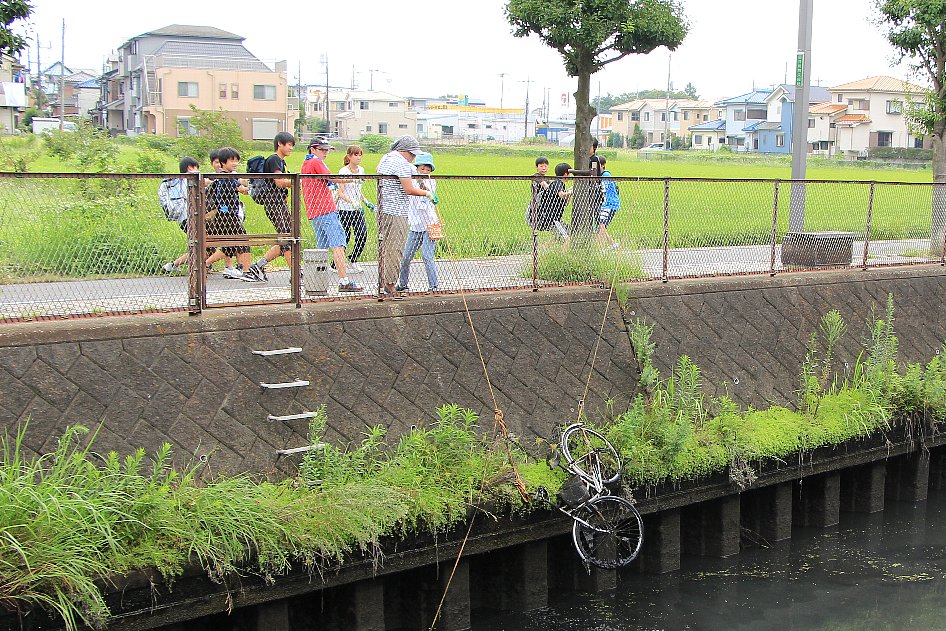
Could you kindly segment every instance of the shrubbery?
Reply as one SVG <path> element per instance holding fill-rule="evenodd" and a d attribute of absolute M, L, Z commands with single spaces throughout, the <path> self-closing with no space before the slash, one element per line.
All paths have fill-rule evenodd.
<path fill-rule="evenodd" d="M 388 136 L 377 134 L 363 134 L 360 138 L 358 142 L 366 153 L 386 153 L 390 150 L 391 140 Z"/>

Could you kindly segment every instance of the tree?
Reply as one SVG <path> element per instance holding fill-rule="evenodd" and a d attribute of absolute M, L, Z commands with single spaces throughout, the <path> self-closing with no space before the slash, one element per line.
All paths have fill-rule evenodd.
<path fill-rule="evenodd" d="M 664 98 L 667 96 L 666 89 L 661 89 L 657 88 L 613 95 L 609 93 L 604 96 L 594 98 L 591 102 L 595 111 L 600 112 L 605 112 L 615 105 L 626 103 L 639 99 L 660 98 Z M 671 99 L 681 99 L 698 98 L 690 95 L 692 93 L 686 91 L 671 91 L 670 96 Z M 692 88 L 692 83 L 687 85 Z"/>
<path fill-rule="evenodd" d="M 943 186 L 934 186 L 932 210 L 932 232 L 931 249 L 935 256 L 942 256 L 946 234 L 946 145 L 943 138 L 946 133 L 946 26 L 946 4 L 941 0 L 874 0 L 880 15 L 878 24 L 887 29 L 886 35 L 888 40 L 900 56 L 900 61 L 909 60 L 916 75 L 929 79 L 933 86 L 907 106 L 906 111 L 908 119 L 917 130 L 932 136 L 933 154 L 933 182 Z"/>
<path fill-rule="evenodd" d="M 690 82 L 688 82 L 683 92 L 687 96 L 684 98 L 688 98 L 696 101 L 699 97 L 698 93 L 694 85 Z"/>
<path fill-rule="evenodd" d="M 26 19 L 31 14 L 33 6 L 27 0 L 0 0 L 0 54 L 14 55 L 20 52 L 26 43 L 26 38 L 13 33 L 10 27 L 15 21 Z"/>
<path fill-rule="evenodd" d="M 641 129 L 639 124 L 635 123 L 634 130 L 628 141 L 629 148 L 638 149 L 644 146 L 645 141 L 645 137 L 643 132 Z"/>
<path fill-rule="evenodd" d="M 515 37 L 525 37 L 534 33 L 547 45 L 561 53 L 567 74 L 577 78 L 578 84 L 575 94 L 576 111 L 575 166 L 584 169 L 591 145 L 591 124 L 594 114 L 590 99 L 591 76 L 606 65 L 632 54 L 646 54 L 661 46 L 674 50 L 681 44 L 688 31 L 688 25 L 678 0 L 559 0 L 555 2 L 544 0 L 510 0 L 504 8 Z"/>
<path fill-rule="evenodd" d="M 191 103 L 192 116 L 189 124 L 199 132 L 195 135 L 185 133 L 178 138 L 179 153 L 193 156 L 199 160 L 208 155 L 211 149 L 227 146 L 240 150 L 244 149 L 246 145 L 242 135 L 242 130 L 238 122 L 228 116 L 222 109 L 216 111 L 199 109 Z"/>

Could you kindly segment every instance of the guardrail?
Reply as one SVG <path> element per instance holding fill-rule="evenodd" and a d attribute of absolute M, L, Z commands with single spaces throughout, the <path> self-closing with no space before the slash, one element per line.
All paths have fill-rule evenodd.
<path fill-rule="evenodd" d="M 318 201 L 303 192 L 323 187 L 328 176 L 285 175 L 282 188 L 272 188 L 272 175 L 239 174 L 245 185 L 269 180 L 255 196 L 234 192 L 236 212 L 221 211 L 220 193 L 234 176 L 218 174 L 159 175 L 97 174 L 2 174 L 0 181 L 0 320 L 7 322 L 150 312 L 202 310 L 237 305 L 359 299 L 383 300 L 432 291 L 441 293 L 525 289 L 538 291 L 547 286 L 653 281 L 746 274 L 776 274 L 794 270 L 870 268 L 895 265 L 943 264 L 943 232 L 946 225 L 946 185 L 922 183 L 642 178 L 613 178 L 619 203 L 605 231 L 599 229 L 600 182 L 589 178 L 551 178 L 534 189 L 532 177 L 435 175 L 443 238 L 418 249 L 433 257 L 430 266 L 419 258 L 403 258 L 404 245 L 415 246 L 400 231 L 385 242 L 378 238 L 381 214 L 362 205 L 340 215 L 349 229 L 344 274 L 358 285 L 358 291 L 343 291 L 324 251 L 302 255 L 317 246 L 312 224 L 303 212 Z M 178 177 L 187 184 L 183 222 L 169 221 L 157 200 L 160 181 Z M 241 274 L 223 270 L 228 261 L 209 249 L 231 255 L 230 265 L 248 267 L 266 257 L 265 280 L 241 280 Z M 348 179 L 370 204 L 377 204 L 380 177 L 366 176 Z M 379 260 L 388 258 L 403 292 L 394 295 L 383 292 Z"/>

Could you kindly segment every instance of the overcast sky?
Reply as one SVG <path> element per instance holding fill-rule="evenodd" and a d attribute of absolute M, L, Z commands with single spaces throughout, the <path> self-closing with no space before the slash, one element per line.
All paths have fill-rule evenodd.
<path fill-rule="evenodd" d="M 375 0 L 344 2 L 314 0 L 272 4 L 269 12 L 261 1 L 202 2 L 191 0 L 166 0 L 145 6 L 122 0 L 35 0 L 31 26 L 38 31 L 42 66 L 60 59 L 62 22 L 65 18 L 65 65 L 100 70 L 106 56 L 129 38 L 173 23 L 215 26 L 245 37 L 245 47 L 264 61 L 287 60 L 290 82 L 296 82 L 300 66 L 302 83 L 325 83 L 325 66 L 319 59 L 327 54 L 330 85 L 351 87 L 353 70 L 357 87 L 382 89 L 404 96 L 437 96 L 464 93 L 496 106 L 523 107 L 528 79 L 530 108 L 541 104 L 545 93 L 549 94 L 553 116 L 568 93 L 570 111 L 576 81 L 566 76 L 559 56 L 534 37 L 514 38 L 504 15 L 505 0 L 441 0 L 415 4 Z M 798 0 L 683 0 L 691 32 L 670 61 L 673 86 L 679 90 L 692 81 L 702 98 L 725 98 L 784 81 L 788 64 L 789 82 L 793 77 L 798 27 Z M 828 87 L 878 74 L 907 78 L 906 66 L 891 67 L 893 53 L 873 19 L 872 0 L 815 0 L 812 81 Z M 592 78 L 592 94 L 620 93 L 667 86 L 668 52 L 662 48 L 646 56 L 634 55 L 608 66 Z M 31 67 L 36 65 L 36 47 L 29 49 Z"/>

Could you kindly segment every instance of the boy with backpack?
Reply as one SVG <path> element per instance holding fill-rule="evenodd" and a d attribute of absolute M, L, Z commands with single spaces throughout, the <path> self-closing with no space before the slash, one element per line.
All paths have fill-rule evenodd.
<path fill-rule="evenodd" d="M 187 235 L 188 203 L 189 194 L 188 189 L 188 182 L 186 178 L 169 178 L 162 180 L 158 188 L 158 197 L 167 220 L 177 222 L 183 232 Z M 199 171 L 199 164 L 196 159 L 186 155 L 179 162 L 179 173 L 195 173 Z M 175 273 L 180 272 L 188 257 L 188 253 L 186 252 L 174 260 L 163 265 L 162 270 L 167 273 Z"/>
<path fill-rule="evenodd" d="M 207 186 L 207 220 L 206 229 L 208 237 L 246 235 L 242 219 L 242 204 L 239 198 L 240 193 L 247 193 L 248 189 L 236 176 L 211 179 Z M 237 258 L 243 270 L 235 269 L 227 277 L 252 282 L 259 282 L 264 280 L 247 272 L 252 264 L 251 251 L 249 245 L 224 246 L 220 248 L 224 256 Z M 235 175 L 240 159 L 239 151 L 229 147 L 223 147 L 218 151 L 221 173 Z"/>
<path fill-rule="evenodd" d="M 291 215 L 287 201 L 291 180 L 284 177 L 252 181 L 252 198 L 264 207 L 265 213 L 277 233 L 291 234 Z M 278 132 L 274 138 L 274 153 L 259 164 L 260 156 L 252 158 L 248 163 L 248 172 L 280 174 L 289 173 L 285 161 L 295 147 L 295 138 L 290 132 Z M 291 246 L 287 243 L 280 243 L 272 246 L 258 261 L 249 266 L 245 273 L 259 280 L 267 280 L 265 266 L 281 254 L 291 268 Z"/>

